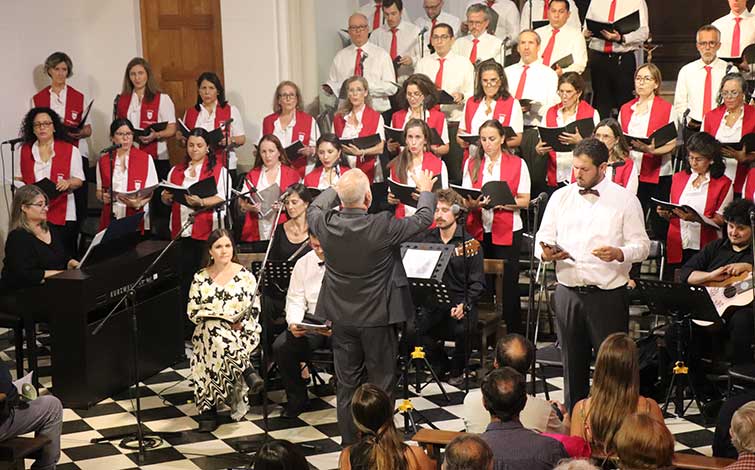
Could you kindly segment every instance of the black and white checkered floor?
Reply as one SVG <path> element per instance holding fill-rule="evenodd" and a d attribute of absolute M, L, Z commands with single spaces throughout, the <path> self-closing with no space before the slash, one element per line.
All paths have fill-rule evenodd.
<path fill-rule="evenodd" d="M 137 462 L 135 451 L 120 448 L 117 441 L 92 445 L 91 439 L 136 431 L 134 407 L 127 390 L 87 410 L 65 409 L 62 442 L 62 454 L 58 470 L 115 470 L 136 468 L 170 470 L 244 468 L 249 462 L 249 457 L 236 451 L 241 442 L 264 431 L 260 406 L 254 406 L 244 421 L 236 423 L 230 421 L 209 434 L 196 432 L 195 410 L 187 360 L 146 380 L 141 388 L 142 420 L 147 431 L 179 431 L 181 436 L 166 439 L 160 446 L 147 452 L 147 461 L 140 466 Z M 337 469 L 340 444 L 335 407 L 335 397 L 329 387 L 309 388 L 313 409 L 293 420 L 278 418 L 286 394 L 280 390 L 270 391 L 271 406 L 269 434 L 273 437 L 307 445 L 304 450 L 312 469 Z M 447 385 L 451 404 L 446 404 L 437 385 L 431 384 L 422 391 L 421 396 L 412 396 L 413 405 L 442 430 L 463 430 L 463 421 L 459 417 L 464 392 Z M 714 428 L 705 425 L 693 403 L 686 418 L 668 417 L 666 423 L 676 439 L 676 450 L 710 455 Z M 12 364 L 13 354 L 9 333 L 0 335 L 1 358 Z M 563 400 L 561 376 L 547 379 L 551 399 Z M 41 381 L 43 386 L 50 386 L 50 361 L 48 356 L 41 359 Z M 395 423 L 403 427 L 403 418 L 397 415 Z M 40 342 L 46 343 L 44 335 Z"/>

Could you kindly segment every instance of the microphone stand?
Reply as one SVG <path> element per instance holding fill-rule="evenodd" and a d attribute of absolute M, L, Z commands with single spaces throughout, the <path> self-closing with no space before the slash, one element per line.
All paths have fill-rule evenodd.
<path fill-rule="evenodd" d="M 749 215 L 750 220 L 751 236 L 751 249 L 754 254 L 755 252 L 755 210 L 750 210 Z M 755 269 L 751 273 L 751 282 L 754 287 L 755 285 Z M 755 315 L 755 302 L 752 302 L 753 315 Z"/>
<path fill-rule="evenodd" d="M 113 187 L 114 176 L 115 162 L 115 149 L 111 147 L 108 152 L 110 167 L 110 183 L 108 192 L 110 200 L 110 220 L 111 222 L 115 220 L 114 200 Z"/>
<path fill-rule="evenodd" d="M 525 334 L 525 338 L 530 338 L 530 330 L 535 301 L 535 286 L 537 282 L 537 273 L 535 270 L 535 257 L 534 252 L 536 247 L 535 238 L 538 229 L 540 206 L 543 201 L 539 195 L 533 205 L 533 218 L 530 222 L 530 234 L 528 242 L 530 250 L 529 257 L 529 278 L 528 295 L 527 316 Z M 531 367 L 532 391 L 534 397 L 536 390 L 536 380 L 535 369 L 537 348 L 535 346 Z M 534 327 L 532 341 L 533 345 L 537 345 L 537 326 Z"/>
<path fill-rule="evenodd" d="M 464 302 L 463 306 L 464 314 L 464 330 L 465 340 L 464 357 L 465 361 L 464 368 L 464 388 L 465 394 L 469 394 L 469 358 L 471 354 L 471 343 L 470 339 L 471 331 L 471 322 L 469 317 L 471 310 L 469 298 L 469 261 L 467 253 L 466 211 L 460 211 L 459 214 L 461 220 L 457 219 L 457 224 L 461 224 L 462 248 L 464 260 Z M 480 354 L 486 354 L 482 350 Z"/>
<path fill-rule="evenodd" d="M 230 199 L 230 189 L 232 184 L 230 174 L 230 152 L 233 147 L 231 139 L 231 127 L 230 125 L 233 120 L 232 118 L 224 123 L 224 130 L 223 128 L 226 144 L 223 150 L 223 165 L 226 171 L 225 200 Z M 218 223 L 218 227 L 223 227 L 227 225 L 225 228 L 232 232 L 232 224 L 231 217 L 226 218 L 225 223 L 222 219 L 221 214 L 221 209 L 222 205 L 218 205 L 216 208 L 216 214 Z M 225 105 L 230 107 L 230 103 Z"/>
<path fill-rule="evenodd" d="M 16 187 L 15 186 L 15 150 L 16 142 L 10 141 L 11 157 L 11 185 L 10 183 L 12 199 L 14 195 Z"/>

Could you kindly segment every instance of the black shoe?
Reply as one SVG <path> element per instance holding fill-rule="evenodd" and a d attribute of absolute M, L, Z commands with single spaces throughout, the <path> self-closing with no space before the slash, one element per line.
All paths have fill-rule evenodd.
<path fill-rule="evenodd" d="M 264 385 L 264 381 L 261 377 L 251 365 L 243 373 L 243 378 L 246 384 L 249 388 L 249 394 L 254 395 L 258 394 L 262 389 Z"/>
<path fill-rule="evenodd" d="M 451 374 L 451 375 L 447 380 L 448 384 L 457 388 L 461 388 L 464 384 L 464 376 L 463 374 L 455 375 Z"/>
<path fill-rule="evenodd" d="M 204 433 L 209 433 L 214 431 L 219 427 L 218 421 L 218 417 L 216 409 L 210 409 L 199 414 L 196 418 L 199 424 L 197 431 Z"/>
<path fill-rule="evenodd" d="M 280 415 L 280 417 L 289 419 L 293 419 L 298 417 L 302 413 L 309 409 L 309 400 L 302 406 L 293 406 L 289 404 L 286 405 Z"/>

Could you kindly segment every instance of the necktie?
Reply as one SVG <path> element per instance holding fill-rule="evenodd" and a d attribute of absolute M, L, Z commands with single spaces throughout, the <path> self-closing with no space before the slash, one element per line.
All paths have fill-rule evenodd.
<path fill-rule="evenodd" d="M 557 33 L 559 33 L 560 29 L 553 28 L 551 36 L 547 44 L 542 56 L 542 60 L 544 65 L 550 66 L 550 61 L 554 46 Z"/>
<path fill-rule="evenodd" d="M 391 28 L 392 37 L 390 49 L 390 56 L 392 60 L 395 60 L 398 55 L 397 52 L 397 33 L 398 29 L 396 28 Z"/>
<path fill-rule="evenodd" d="M 431 31 L 435 28 L 437 20 L 437 17 L 433 19 L 432 20 L 431 24 L 432 22 Z"/>
<path fill-rule="evenodd" d="M 354 75 L 359 76 L 363 76 L 362 64 L 361 62 L 362 54 L 362 50 L 361 48 L 357 48 L 356 60 L 355 62 L 354 71 Z"/>
<path fill-rule="evenodd" d="M 705 66 L 706 75 L 704 88 L 703 105 L 703 117 L 711 110 L 712 104 L 712 81 L 711 66 Z"/>
<path fill-rule="evenodd" d="M 480 40 L 476 38 L 471 41 L 473 41 L 473 45 L 469 58 L 471 63 L 474 65 L 477 59 L 477 48 L 479 41 Z"/>
<path fill-rule="evenodd" d="M 375 30 L 379 28 L 381 24 L 380 20 L 381 18 L 381 14 L 382 2 L 376 2 L 375 5 L 375 9 L 373 17 L 373 22 L 372 29 Z"/>
<path fill-rule="evenodd" d="M 612 24 L 615 20 L 615 15 L 617 0 L 612 0 L 609 10 L 608 22 Z M 605 39 L 604 52 L 609 54 L 613 52 L 613 43 Z"/>
<path fill-rule="evenodd" d="M 734 18 L 735 23 L 733 31 L 731 51 L 731 57 L 740 57 L 740 35 L 741 37 L 740 23 L 742 19 L 741 17 Z"/>
<path fill-rule="evenodd" d="M 549 0 L 544 0 L 543 15 L 543 19 L 548 19 Z"/>
<path fill-rule="evenodd" d="M 492 7 L 495 2 L 495 0 L 486 0 L 486 3 L 488 8 L 492 8 Z"/>
<path fill-rule="evenodd" d="M 515 95 L 515 99 L 520 100 L 522 97 L 526 81 L 528 68 L 529 68 L 529 65 L 524 65 L 522 74 L 521 75 L 517 88 Z"/>
<path fill-rule="evenodd" d="M 593 195 L 597 197 L 600 197 L 599 191 L 595 189 L 591 188 L 587 188 L 589 189 L 580 189 L 579 192 L 580 195 Z"/>
<path fill-rule="evenodd" d="M 435 78 L 435 85 L 437 89 L 441 89 L 442 87 L 443 74 L 445 58 L 439 58 L 439 68 Z"/>

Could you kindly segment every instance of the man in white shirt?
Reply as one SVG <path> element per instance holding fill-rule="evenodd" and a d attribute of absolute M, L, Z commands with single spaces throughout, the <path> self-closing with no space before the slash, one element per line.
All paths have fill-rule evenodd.
<path fill-rule="evenodd" d="M 510 0 L 487 0 L 483 1 L 477 0 L 469 0 L 467 8 L 474 4 L 482 4 L 493 10 L 497 16 L 496 30 L 491 34 L 502 40 L 508 39 L 508 44 L 507 48 L 509 53 L 515 42 L 520 30 L 519 24 L 520 20 L 519 10 L 516 4 Z"/>
<path fill-rule="evenodd" d="M 755 15 L 747 11 L 746 0 L 727 0 L 730 7 L 730 13 L 716 20 L 711 24 L 720 30 L 720 57 L 735 58 L 741 57 L 743 51 L 749 45 L 755 43 Z"/>
<path fill-rule="evenodd" d="M 373 110 L 380 112 L 387 111 L 390 107 L 389 97 L 396 93 L 398 88 L 395 82 L 395 73 L 392 61 L 388 53 L 380 47 L 367 41 L 369 37 L 367 17 L 360 13 L 355 13 L 349 18 L 348 29 L 352 44 L 338 52 L 334 58 L 331 66 L 327 83 L 323 87 L 325 92 L 338 97 L 341 87 L 345 80 L 355 75 L 361 75 L 368 81 Z"/>
<path fill-rule="evenodd" d="M 370 2 L 360 7 L 358 12 L 364 15 L 368 19 L 369 25 L 369 33 L 379 28 L 384 24 L 385 20 L 383 9 L 382 7 L 385 2 L 377 0 L 376 1 Z M 402 14 L 402 21 L 411 21 L 405 10 Z"/>
<path fill-rule="evenodd" d="M 543 45 L 540 49 L 541 57 L 544 65 L 552 67 L 560 60 L 566 58 L 571 55 L 573 63 L 565 68 L 557 65 L 554 69 L 559 77 L 565 72 L 583 73 L 587 64 L 587 52 L 586 43 L 580 29 L 572 27 L 568 22 L 569 18 L 576 14 L 570 10 L 570 3 L 566 0 L 551 0 L 548 12 L 549 24 L 534 30 L 540 37 Z"/>
<path fill-rule="evenodd" d="M 483 4 L 472 4 L 467 10 L 467 19 L 466 23 L 469 29 L 469 35 L 457 39 L 454 44 L 453 51 L 457 54 L 467 58 L 473 64 L 492 58 L 503 65 L 503 44 L 501 39 L 491 35 L 486 31 L 490 22 L 490 16 L 487 7 Z"/>
<path fill-rule="evenodd" d="M 646 233 L 641 205 L 634 194 L 605 178 L 609 151 L 604 144 L 594 138 L 587 138 L 575 146 L 573 164 L 576 184 L 568 185 L 554 192 L 546 208 L 540 228 L 536 236 L 537 243 L 535 253 L 543 262 L 555 261 L 558 284 L 554 296 L 558 338 L 561 346 L 564 369 L 565 403 L 570 412 L 578 401 L 588 396 L 590 364 L 593 349 L 596 353 L 603 340 L 612 333 L 628 331 L 628 296 L 626 287 L 632 263 L 644 261 L 649 251 L 649 240 Z"/>
<path fill-rule="evenodd" d="M 307 409 L 308 401 L 306 382 L 301 377 L 301 363 L 309 358 L 311 351 L 324 346 L 331 330 L 325 329 L 315 332 L 296 326 L 304 321 L 305 314 L 313 314 L 315 309 L 325 271 L 323 250 L 317 237 L 310 232 L 309 243 L 312 250 L 297 261 L 293 269 L 287 293 L 285 310 L 288 329 L 278 336 L 273 345 L 273 352 L 280 371 L 281 377 L 287 396 L 287 404 L 280 416 L 286 418 L 294 418 Z"/>
<path fill-rule="evenodd" d="M 550 0 L 533 0 L 532 3 L 528 0 L 523 3 L 521 12 L 520 29 L 537 29 L 548 24 L 549 20 L 548 14 L 550 7 Z M 582 27 L 579 13 L 580 11 L 574 0 L 569 0 L 569 10 L 571 13 L 566 24 L 571 27 L 581 30 Z M 532 24 L 530 21 L 530 11 L 531 9 L 533 19 Z"/>
<path fill-rule="evenodd" d="M 369 40 L 387 51 L 393 63 L 399 83 L 403 82 L 413 72 L 414 66 L 420 55 L 419 35 L 420 29 L 410 21 L 402 20 L 403 4 L 402 0 L 384 0 L 382 4 L 385 19 L 385 23 L 371 34 Z"/>
<path fill-rule="evenodd" d="M 426 16 L 418 17 L 414 23 L 421 29 L 427 30 L 423 34 L 423 41 L 424 49 L 422 56 L 423 58 L 432 52 L 430 48 L 431 44 L 431 31 L 436 25 L 442 23 L 447 24 L 451 27 L 455 34 L 459 33 L 461 21 L 458 17 L 443 10 L 444 0 L 423 0 L 423 6 Z"/>

